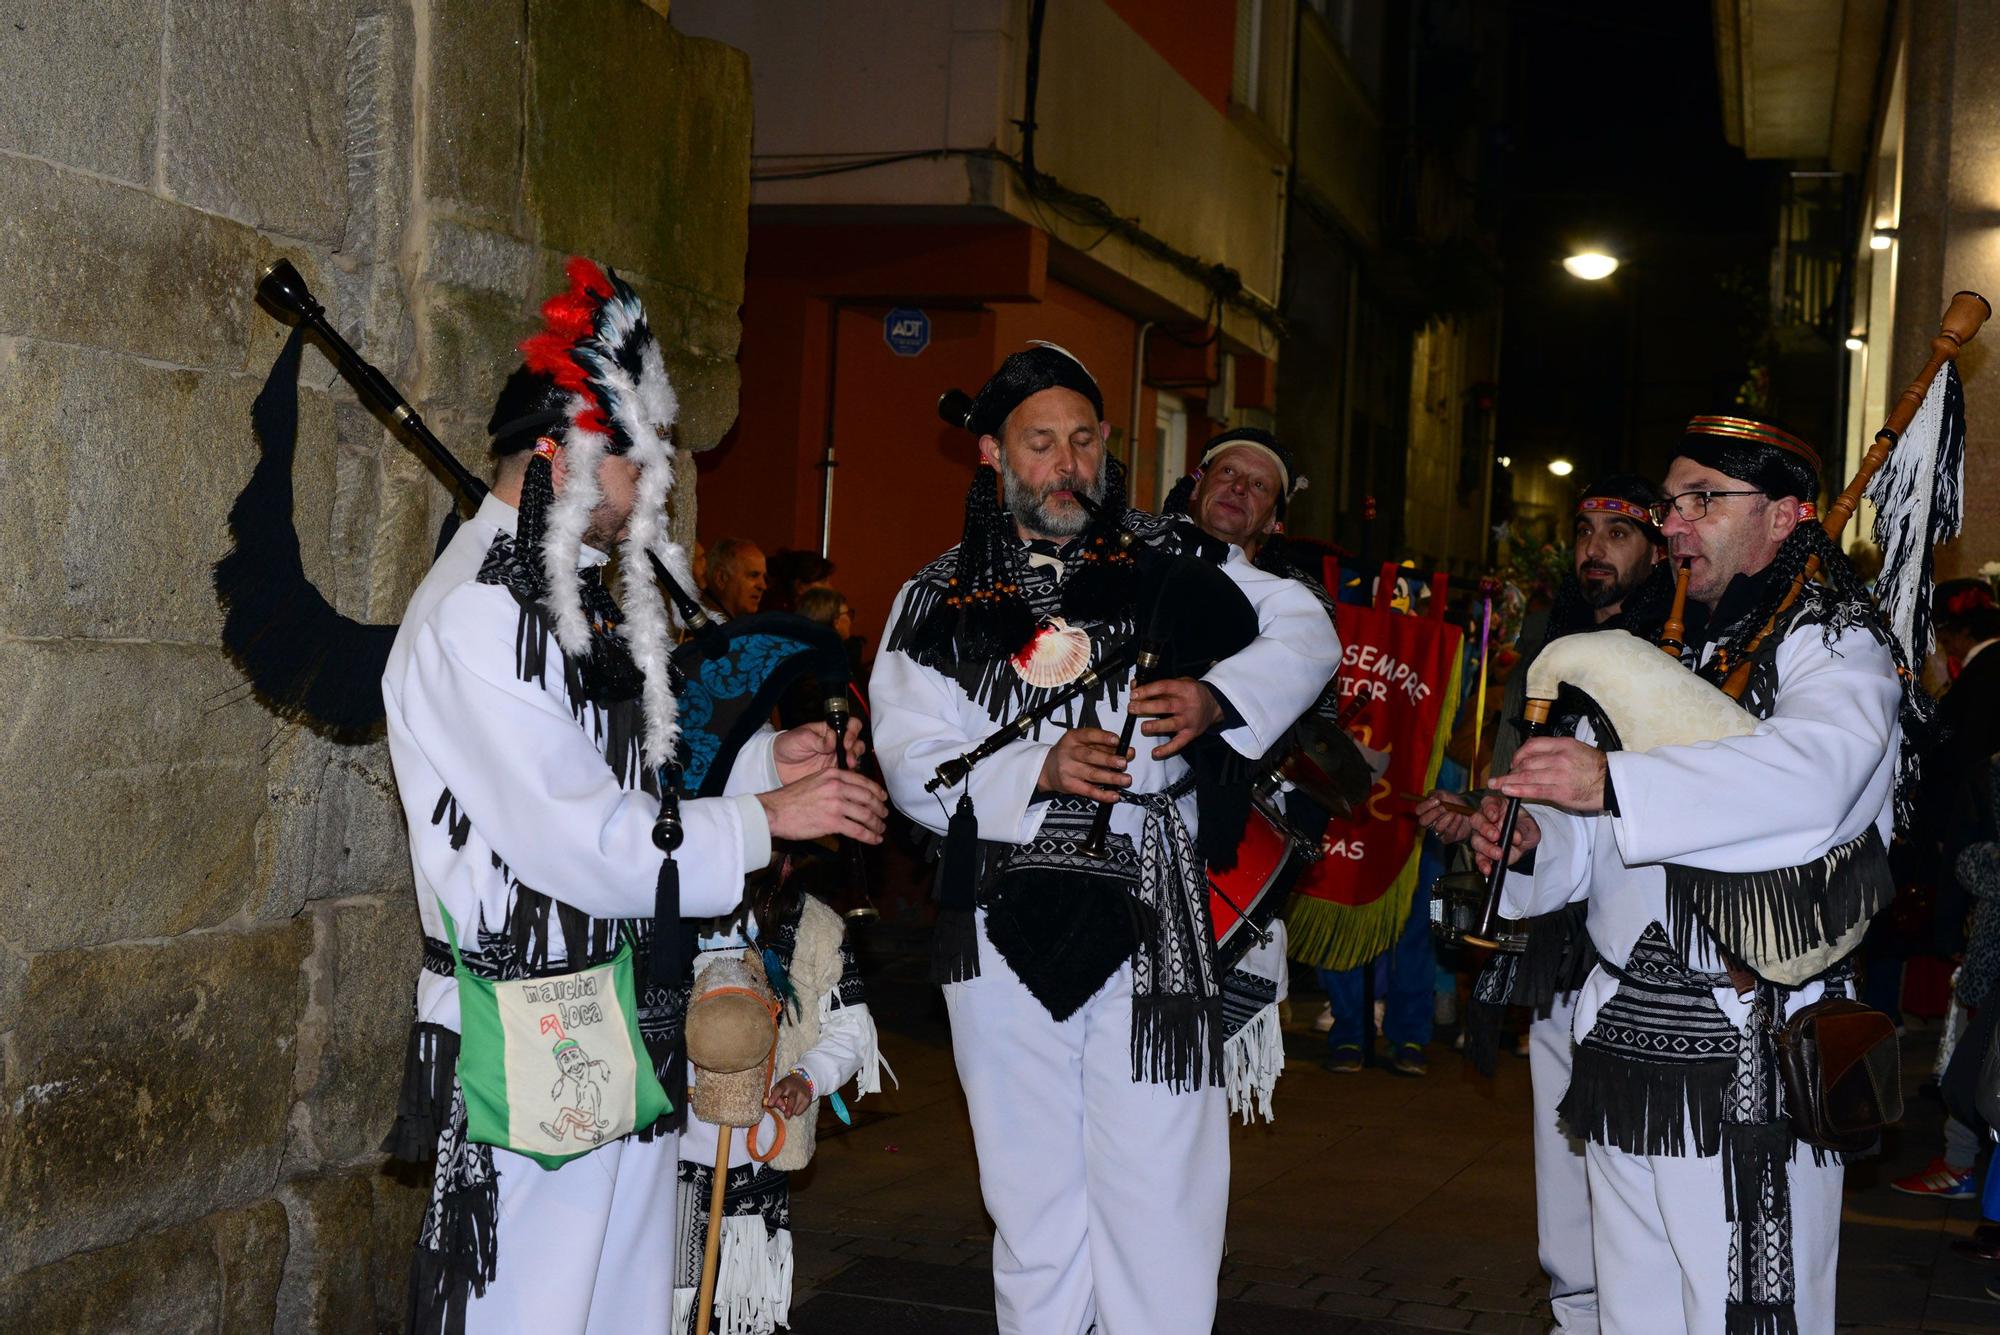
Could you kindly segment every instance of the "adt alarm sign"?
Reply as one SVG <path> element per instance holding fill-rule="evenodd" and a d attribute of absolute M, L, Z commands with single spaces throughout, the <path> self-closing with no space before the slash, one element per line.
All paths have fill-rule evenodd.
<path fill-rule="evenodd" d="M 915 357 L 925 350 L 931 338 L 931 326 L 927 315 L 920 309 L 900 307 L 890 310 L 884 318 L 884 338 L 894 354 L 905 357 Z"/>

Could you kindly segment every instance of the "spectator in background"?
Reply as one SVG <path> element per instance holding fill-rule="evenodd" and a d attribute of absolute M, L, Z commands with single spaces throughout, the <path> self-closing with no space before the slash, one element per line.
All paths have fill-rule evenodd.
<path fill-rule="evenodd" d="M 852 635 L 852 610 L 846 599 L 834 589 L 818 586 L 804 591 L 796 609 L 798 614 L 832 628 L 846 647 L 849 664 L 849 695 L 857 703 L 866 728 L 867 706 L 861 688 L 866 679 L 861 664 L 861 641 Z M 780 721 L 796 718 L 806 721 L 820 721 L 824 711 L 824 695 L 816 681 L 808 677 L 795 684 L 779 702 Z"/>
<path fill-rule="evenodd" d="M 768 561 L 768 587 L 762 606 L 764 610 L 803 611 L 800 599 L 807 590 L 826 588 L 834 569 L 833 563 L 819 553 L 807 550 L 781 550 Z"/>
<path fill-rule="evenodd" d="M 1937 645 L 1946 658 L 1951 684 L 1940 699 L 1934 743 L 1924 769 L 1925 812 L 1918 818 L 1942 859 L 1937 879 L 1939 913 L 1947 916 L 1933 933 L 1943 953 L 1954 954 L 1962 945 L 1962 928 L 1971 900 L 1952 869 L 1959 852 L 1980 835 L 1985 815 L 1983 792 L 1989 758 L 2000 750 L 2000 654 L 1991 648 L 2000 638 L 2000 614 L 1985 583 L 1975 580 L 1954 580 L 1940 584 L 1934 604 Z"/>
<path fill-rule="evenodd" d="M 725 538 L 718 541 L 707 554 L 707 577 L 704 583 L 704 593 L 711 605 L 732 619 L 760 611 L 767 584 L 765 553 L 747 539 Z"/>
<path fill-rule="evenodd" d="M 1973 1012 L 1973 1021 L 1956 1042 L 1941 1090 L 1950 1113 L 1946 1123 L 1946 1154 L 1923 1172 L 1891 1183 L 1898 1190 L 1914 1194 L 1953 1197 L 1974 1195 L 1972 1169 L 1984 1126 L 1986 1058 L 2000 1000 L 1993 985 L 2000 976 L 2000 841 L 2000 761 L 1987 770 L 1984 791 L 1986 817 L 1979 838 L 1969 841 L 1954 865 L 1959 879 L 1978 900 L 1963 962 L 1954 982 L 1959 1002 Z M 2000 1260 L 2000 1177 L 1989 1160 L 1981 1197 L 1981 1221 L 1971 1237 L 1952 1241 L 1953 1251 L 1985 1261 Z M 2000 1298 L 1996 1280 L 1988 1280 L 1987 1293 Z"/>
<path fill-rule="evenodd" d="M 2000 638 L 2000 610 L 1983 580 L 1965 579 L 1940 582 L 1934 594 L 1936 640 L 1950 683 L 1940 701 L 1932 748 L 1925 757 L 1922 800 L 1910 851 L 1898 862 L 1917 886 L 1899 886 L 1899 896 L 1913 895 L 1927 881 L 1935 892 L 1928 930 L 1918 916 L 1915 933 L 1895 934 L 1896 915 L 1870 931 L 1866 999 L 1893 1015 L 1901 1014 L 1903 950 L 1912 956 L 1968 954 L 1956 980 L 1959 1003 L 1973 1010 L 1990 1002 L 1992 911 L 1982 908 L 1987 950 L 1968 950 L 1967 924 L 1982 888 L 1967 883 L 1957 870 L 1960 853 L 1975 844 L 1991 846 L 1989 758 L 2000 751 L 2000 654 L 1991 648 Z M 1973 1175 L 1980 1139 L 1970 1110 L 1955 1106 L 1946 1121 L 1944 1151 L 1919 1171 L 1892 1182 L 1894 1189 L 1909 1194 L 1958 1199 L 1976 1195 Z M 1962 1042 L 1973 1076 L 1984 1054 L 1993 1016 L 1979 1016 Z M 1975 1255 L 2000 1260 L 2000 1226 L 1982 1225 Z"/>
<path fill-rule="evenodd" d="M 2000 746 L 2000 656 L 1983 652 L 2000 637 L 2000 612 L 1983 580 L 1955 580 L 1942 583 L 1937 590 L 1935 623 L 1938 649 L 1945 657 L 1951 685 L 1940 703 L 1939 724 L 1949 732 L 1940 735 L 1949 757 L 1950 783 L 1962 787 Z"/>
<path fill-rule="evenodd" d="M 822 584 L 818 584 L 807 588 L 796 604 L 796 610 L 806 618 L 832 627 L 843 642 L 849 641 L 852 633 L 852 608 L 840 593 Z"/>

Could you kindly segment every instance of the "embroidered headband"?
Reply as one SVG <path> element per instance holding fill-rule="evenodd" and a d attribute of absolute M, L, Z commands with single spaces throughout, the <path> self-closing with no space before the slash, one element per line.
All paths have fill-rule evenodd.
<path fill-rule="evenodd" d="M 1801 438 L 1776 426 L 1745 418 L 1716 415 L 1705 415 L 1692 418 L 1686 430 L 1687 435 L 1707 435 L 1772 446 L 1792 453 L 1804 459 L 1817 474 L 1822 466 L 1820 455 Z"/>
<path fill-rule="evenodd" d="M 1647 507 L 1617 497 L 1594 495 L 1583 497 L 1578 506 L 1578 513 L 1604 513 L 1626 518 L 1650 528 L 1657 528 Z"/>

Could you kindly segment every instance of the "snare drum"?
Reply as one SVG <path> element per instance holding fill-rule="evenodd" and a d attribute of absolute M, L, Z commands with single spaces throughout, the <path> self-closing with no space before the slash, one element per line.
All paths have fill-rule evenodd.
<path fill-rule="evenodd" d="M 1253 804 L 1237 854 L 1236 865 L 1226 872 L 1209 871 L 1211 913 L 1219 969 L 1226 972 L 1256 945 L 1265 940 L 1271 923 L 1276 919 L 1304 861 L 1294 836 L 1258 803 Z"/>

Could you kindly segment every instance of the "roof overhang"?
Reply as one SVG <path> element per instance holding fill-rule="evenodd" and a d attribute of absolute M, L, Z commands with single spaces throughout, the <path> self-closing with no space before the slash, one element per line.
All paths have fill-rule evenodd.
<path fill-rule="evenodd" d="M 1824 161 L 1837 170 L 1858 171 L 1863 164 L 1887 35 L 1888 0 L 1713 0 L 1715 44 L 1726 138 L 1751 158 Z"/>

